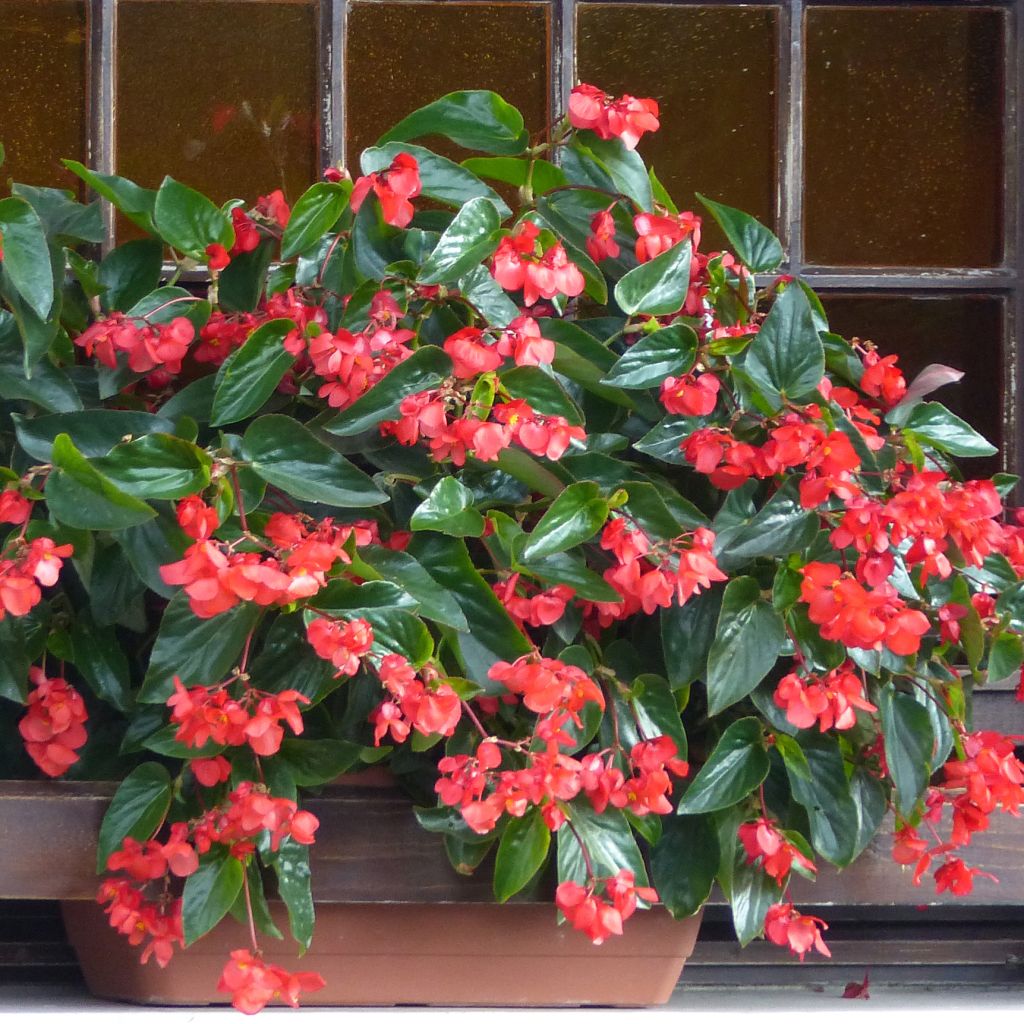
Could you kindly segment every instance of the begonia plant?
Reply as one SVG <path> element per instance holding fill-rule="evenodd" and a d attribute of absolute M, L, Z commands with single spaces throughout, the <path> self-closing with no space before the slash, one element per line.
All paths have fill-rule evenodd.
<path fill-rule="evenodd" d="M 894 356 L 834 334 L 812 289 L 783 273 L 780 241 L 754 218 L 710 198 L 681 213 L 635 148 L 659 124 L 657 103 L 577 86 L 566 117 L 530 136 L 518 111 L 490 91 L 455 92 L 406 117 L 350 168 L 334 167 L 291 204 L 281 193 L 219 205 L 169 176 L 156 191 L 65 161 L 100 200 L 82 206 L 68 192 L 16 184 L 0 205 L 0 454 L 0 719 L 3 775 L 121 780 L 98 837 L 99 896 L 112 925 L 160 965 L 235 910 L 251 923 L 252 948 L 233 952 L 219 984 L 246 1013 L 323 983 L 263 962 L 257 930 L 275 931 L 263 879 L 275 880 L 296 940 L 308 946 L 314 922 L 307 863 L 319 822 L 302 807 L 302 792 L 372 763 L 386 762 L 461 871 L 490 869 L 500 902 L 557 874 L 554 901 L 566 921 L 598 943 L 619 933 L 636 908 L 659 901 L 676 917 L 695 914 L 717 882 L 732 905 L 737 935 L 828 955 L 823 922 L 796 909 L 786 895 L 790 876 L 854 862 L 879 830 L 895 830 L 894 859 L 943 891 L 969 893 L 979 873 L 963 850 L 998 810 L 1017 815 L 1024 775 L 1012 738 L 971 728 L 974 686 L 1017 674 L 1024 657 L 1024 528 L 1003 508 L 1015 478 L 963 479 L 962 468 L 995 448 L 928 394 L 960 375 L 932 366 L 908 386 Z M 101 199 L 113 204 L 129 238 L 100 257 Z M 716 221 L 729 251 L 702 248 L 703 215 Z M 446 157 L 421 145 L 440 137 Z"/>

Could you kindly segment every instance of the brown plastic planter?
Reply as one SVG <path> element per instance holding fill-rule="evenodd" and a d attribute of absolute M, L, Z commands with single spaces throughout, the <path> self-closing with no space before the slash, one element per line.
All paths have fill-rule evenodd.
<path fill-rule="evenodd" d="M 307 955 L 296 959 L 294 942 L 268 939 L 263 943 L 266 959 L 288 969 L 320 972 L 327 986 L 303 998 L 303 1005 L 580 1006 L 646 1006 L 666 1003 L 695 942 L 700 916 L 676 922 L 663 911 L 638 912 L 629 922 L 624 935 L 595 948 L 583 935 L 557 925 L 552 905 L 415 904 L 330 904 L 318 906 L 315 938 Z M 148 1004 L 197 1005 L 230 1001 L 215 987 L 230 950 L 249 946 L 248 929 L 230 919 L 185 951 L 178 951 L 167 968 L 138 963 L 138 952 L 108 926 L 103 910 L 92 902 L 64 902 L 64 920 L 90 991 L 97 996 Z"/>

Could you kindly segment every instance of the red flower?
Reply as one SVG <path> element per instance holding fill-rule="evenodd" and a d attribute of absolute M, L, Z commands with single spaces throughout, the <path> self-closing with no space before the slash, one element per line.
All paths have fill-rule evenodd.
<path fill-rule="evenodd" d="M 259 246 L 261 239 L 260 233 L 256 224 L 240 207 L 234 207 L 231 211 L 232 223 L 235 235 L 235 242 L 230 252 L 231 256 L 255 250 Z"/>
<path fill-rule="evenodd" d="M 408 153 L 399 153 L 394 159 L 388 169 L 357 178 L 350 200 L 350 207 L 354 212 L 358 211 L 369 192 L 373 191 L 379 200 L 385 223 L 404 229 L 412 219 L 415 211 L 410 200 L 419 195 L 422 188 L 416 159 Z"/>
<path fill-rule="evenodd" d="M 739 827 L 738 834 L 747 856 L 748 863 L 754 864 L 760 862 L 762 868 L 779 886 L 783 885 L 794 863 L 805 870 L 812 872 L 816 871 L 815 866 L 794 844 L 790 842 L 776 825 L 765 816 L 753 822 L 744 823 Z"/>
<path fill-rule="evenodd" d="M 40 668 L 32 666 L 29 670 L 29 681 L 33 688 L 28 696 L 25 716 L 19 721 L 19 731 L 25 743 L 26 752 L 43 772 L 50 777 L 57 777 L 65 773 L 70 766 L 80 759 L 75 751 L 87 741 L 87 735 L 84 725 L 89 717 L 80 694 L 65 679 L 57 677 L 48 678 Z"/>
<path fill-rule="evenodd" d="M 312 992 L 324 987 L 325 981 L 319 974 L 312 972 L 299 972 L 291 973 L 273 964 L 266 964 L 260 957 L 246 949 L 233 950 L 218 982 L 217 990 L 232 994 L 232 1005 L 238 1010 L 247 1014 L 254 1014 L 261 1010 L 273 999 L 279 999 L 293 1007 L 299 1007 L 299 997 L 303 991 Z"/>
<path fill-rule="evenodd" d="M 607 258 L 617 258 L 621 250 L 615 239 L 616 230 L 614 220 L 610 210 L 603 210 L 595 214 L 590 223 L 591 233 L 586 240 L 586 248 L 588 253 L 594 261 L 598 263 Z"/>
<path fill-rule="evenodd" d="M 601 945 L 609 936 L 622 934 L 623 923 L 636 911 L 638 898 L 652 903 L 658 899 L 657 893 L 650 887 L 636 887 L 634 872 L 622 869 L 615 876 L 604 880 L 605 895 L 611 900 L 603 899 L 595 892 L 600 883 L 596 879 L 587 889 L 572 880 L 560 883 L 556 890 L 555 902 L 558 908 L 575 929 L 584 932 L 595 945 Z"/>
<path fill-rule="evenodd" d="M 25 524 L 30 517 L 33 503 L 22 495 L 17 490 L 9 488 L 0 492 L 0 523 L 9 523 L 17 525 Z"/>
<path fill-rule="evenodd" d="M 187 535 L 195 540 L 205 540 L 209 538 L 219 525 L 218 517 L 215 509 L 206 505 L 198 495 L 190 495 L 179 501 L 176 507 L 176 514 L 177 520 L 182 529 Z"/>
<path fill-rule="evenodd" d="M 865 369 L 860 382 L 860 387 L 866 394 L 880 399 L 884 408 L 889 408 L 898 403 L 905 396 L 907 389 L 906 380 L 896 366 L 899 356 L 893 355 L 880 358 L 876 352 L 868 351 L 863 358 Z"/>
<path fill-rule="evenodd" d="M 716 405 L 721 384 L 719 378 L 709 372 L 696 376 L 688 374 L 680 378 L 670 377 L 666 378 L 661 385 L 660 400 L 667 411 L 675 415 L 696 416 L 706 416 L 713 412 Z"/>
<path fill-rule="evenodd" d="M 448 337 L 444 343 L 443 349 L 453 361 L 453 371 L 457 377 L 468 379 L 497 369 L 502 364 L 502 356 L 496 346 L 483 344 L 483 333 L 479 328 L 467 327 Z"/>
<path fill-rule="evenodd" d="M 255 211 L 263 216 L 269 221 L 274 223 L 282 229 L 286 227 L 290 218 L 290 208 L 281 190 L 277 189 L 265 196 L 260 196 L 256 204 Z"/>
<path fill-rule="evenodd" d="M 573 89 L 570 95 L 568 116 L 571 125 L 576 128 L 593 130 L 601 139 L 620 138 L 628 150 L 634 150 L 643 133 L 656 131 L 659 127 L 658 115 L 659 111 L 658 103 L 652 99 L 640 99 L 627 95 L 614 99 L 596 87 L 588 84 L 581 84 Z"/>
<path fill-rule="evenodd" d="M 844 730 L 852 728 L 856 723 L 856 709 L 872 712 L 878 709 L 865 699 L 862 680 L 852 671 L 853 666 L 847 662 L 822 677 L 812 674 L 805 680 L 795 673 L 788 674 L 779 681 L 773 698 L 777 706 L 785 709 L 787 721 L 800 729 L 809 728 L 817 724 L 822 733 L 830 729 Z"/>
<path fill-rule="evenodd" d="M 227 250 L 224 246 L 217 243 L 214 243 L 207 246 L 205 251 L 207 258 L 207 262 L 208 268 L 212 271 L 221 271 L 229 265 L 231 258 Z"/>
<path fill-rule="evenodd" d="M 765 934 L 770 941 L 778 945 L 787 946 L 802 960 L 807 952 L 813 947 L 823 956 L 830 957 L 831 953 L 822 938 L 821 931 L 827 930 L 827 925 L 819 918 L 800 914 L 792 905 L 779 903 L 769 908 L 765 922 Z"/>
<path fill-rule="evenodd" d="M 502 333 L 496 346 L 498 352 L 503 356 L 512 357 L 518 366 L 529 365 L 538 366 L 553 363 L 556 348 L 553 342 L 542 337 L 540 327 L 536 320 L 527 316 L 521 316 L 514 319 Z"/>

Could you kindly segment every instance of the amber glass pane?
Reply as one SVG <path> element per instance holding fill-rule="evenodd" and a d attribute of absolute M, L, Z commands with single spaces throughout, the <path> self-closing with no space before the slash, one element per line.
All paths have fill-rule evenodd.
<path fill-rule="evenodd" d="M 584 4 L 577 8 L 577 77 L 615 94 L 627 93 L 659 100 L 662 129 L 640 141 L 639 151 L 652 166 L 681 209 L 695 204 L 694 191 L 750 212 L 769 225 L 775 225 L 776 163 L 777 11 L 767 7 L 681 6 L 654 4 L 633 5 Z M 724 245 L 724 239 L 712 224 L 706 229 L 707 249 Z"/>
<path fill-rule="evenodd" d="M 549 121 L 548 59 L 550 26 L 547 3 L 351 3 L 349 7 L 346 92 L 346 136 L 348 164 L 357 172 L 359 154 L 408 113 L 446 93 L 464 89 L 492 89 L 521 110 L 529 131 L 540 131 Z M 465 150 L 431 145 L 439 151 L 463 159 Z"/>
<path fill-rule="evenodd" d="M 0 193 L 6 193 L 7 178 L 31 184 L 78 188 L 78 179 L 60 167 L 60 158 L 85 159 L 86 97 L 85 64 L 86 17 L 84 0 L 0 0 L 0 139 L 6 150 L 6 160 L 0 171 Z"/>
<path fill-rule="evenodd" d="M 1003 55 L 1005 11 L 950 4 L 945 7 L 812 9 L 807 13 L 805 169 L 805 246 L 808 260 L 824 265 L 909 266 L 992 266 L 1002 261 Z"/>
<path fill-rule="evenodd" d="M 317 176 L 317 3 L 312 0 L 118 0 L 117 171 L 152 188 L 167 173 L 220 201 L 236 197 L 251 200 L 278 187 L 293 201 Z"/>
<path fill-rule="evenodd" d="M 1001 444 L 1003 395 L 1002 344 L 1003 309 L 1001 299 L 984 296 L 916 296 L 827 294 L 821 295 L 832 329 L 847 338 L 857 337 L 874 341 L 883 354 L 898 353 L 908 381 L 929 363 L 941 363 L 966 371 L 963 380 L 938 391 L 932 397 L 965 419 L 997 446 Z M 973 474 L 997 471 L 999 460 L 970 460 L 968 467 Z"/>

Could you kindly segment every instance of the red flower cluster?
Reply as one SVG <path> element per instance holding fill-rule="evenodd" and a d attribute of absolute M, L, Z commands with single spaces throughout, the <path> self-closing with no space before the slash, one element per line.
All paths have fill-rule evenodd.
<path fill-rule="evenodd" d="M 607 258 L 617 258 L 621 250 L 615 239 L 616 228 L 610 208 L 600 211 L 594 215 L 590 223 L 591 232 L 586 239 L 586 249 L 591 258 L 597 263 Z"/>
<path fill-rule="evenodd" d="M 884 646 L 897 655 L 909 655 L 919 651 L 922 636 L 930 629 L 930 621 L 922 611 L 909 608 L 891 585 L 883 584 L 870 591 L 835 564 L 812 562 L 802 568 L 801 600 L 807 603 L 809 620 L 819 626 L 823 639 L 837 641 L 848 647 L 879 650 Z"/>
<path fill-rule="evenodd" d="M 0 491 L 0 523 L 6 523 L 21 525 L 26 524 L 31 515 L 33 502 L 24 496 L 15 488 L 8 488 Z"/>
<path fill-rule="evenodd" d="M 354 675 L 359 669 L 361 658 L 370 652 L 373 642 L 373 629 L 366 620 L 359 618 L 347 621 L 343 621 L 327 617 L 318 617 L 307 623 L 307 639 L 319 657 L 332 663 L 337 669 L 336 677 L 343 675 Z"/>
<path fill-rule="evenodd" d="M 825 957 L 832 957 L 820 933 L 828 928 L 827 924 L 819 918 L 802 914 L 791 905 L 778 903 L 769 908 L 765 921 L 765 934 L 770 941 L 781 946 L 788 946 L 802 961 L 805 955 L 812 947 Z"/>
<path fill-rule="evenodd" d="M 29 669 L 29 681 L 33 688 L 27 698 L 25 715 L 19 722 L 19 731 L 25 743 L 26 752 L 40 769 L 49 777 L 57 777 L 65 773 L 70 766 L 80 759 L 75 751 L 86 742 L 87 734 L 83 724 L 89 719 L 81 694 L 64 679 L 59 677 L 48 678 L 40 668 L 34 666 Z"/>
<path fill-rule="evenodd" d="M 313 596 L 327 583 L 327 573 L 337 564 L 351 561 L 343 546 L 354 535 L 357 546 L 377 539 L 376 524 L 366 521 L 337 525 L 330 519 L 321 520 L 310 530 L 304 516 L 274 513 L 263 532 L 275 551 L 270 557 L 254 552 L 236 552 L 231 545 L 207 538 L 199 539 L 187 549 L 182 560 L 160 567 L 160 574 L 165 583 L 183 586 L 194 614 L 202 618 L 211 618 L 233 607 L 241 601 L 249 601 L 261 606 L 282 605 Z M 208 533 L 214 518 L 193 501 L 179 515 L 179 521 L 188 534 L 197 539 Z"/>
<path fill-rule="evenodd" d="M 892 355 L 881 357 L 874 351 L 868 351 L 862 356 L 865 369 L 860 381 L 860 387 L 866 394 L 879 399 L 882 406 L 887 409 L 898 403 L 907 392 L 907 383 L 902 373 L 897 367 L 898 356 Z"/>
<path fill-rule="evenodd" d="M 332 408 L 346 408 L 370 389 L 396 366 L 413 353 L 406 345 L 416 336 L 413 331 L 397 326 L 402 314 L 393 296 L 388 291 L 380 291 L 372 299 L 369 324 L 363 331 L 354 334 L 340 327 L 332 332 L 321 330 L 309 339 L 309 355 L 315 373 L 326 381 L 317 392 Z"/>
<path fill-rule="evenodd" d="M 387 170 L 360 177 L 356 180 L 350 199 L 350 208 L 357 213 L 371 189 L 378 198 L 385 223 L 404 229 L 412 219 L 415 211 L 410 200 L 420 194 L 422 187 L 417 160 L 409 153 L 398 153 Z"/>
<path fill-rule="evenodd" d="M 106 868 L 110 871 L 125 871 L 136 883 L 158 879 L 169 873 L 179 877 L 186 877 L 198 870 L 199 862 L 195 849 L 187 842 L 188 825 L 179 821 L 171 826 L 169 839 L 165 844 L 153 839 L 142 843 L 128 836 L 123 839 L 120 847 L 108 857 Z"/>
<path fill-rule="evenodd" d="M 279 750 L 284 734 L 281 722 L 285 722 L 297 736 L 303 732 L 303 723 L 298 704 L 310 704 L 309 698 L 294 690 L 286 690 L 276 694 L 266 693 L 247 687 L 240 698 L 231 697 L 227 682 L 213 687 L 197 686 L 186 690 L 179 678 L 174 676 L 174 693 L 166 702 L 172 710 L 171 720 L 178 726 L 175 739 L 186 747 L 199 748 L 210 742 L 226 746 L 241 746 L 247 744 L 258 756 L 270 756 Z"/>
<path fill-rule="evenodd" d="M 42 599 L 41 586 L 51 586 L 56 583 L 63 564 L 62 560 L 73 555 L 73 547 L 69 544 L 57 545 L 49 537 L 38 537 L 27 543 L 19 537 L 0 554 L 0 621 L 8 614 L 17 617 L 27 615 Z"/>
<path fill-rule="evenodd" d="M 623 598 L 621 603 L 594 602 L 592 609 L 602 627 L 642 611 L 651 615 L 658 607 L 669 607 L 674 599 L 680 607 L 700 590 L 709 588 L 713 582 L 726 580 L 727 576 L 719 569 L 713 552 L 715 533 L 702 527 L 690 534 L 683 534 L 673 540 L 652 546 L 644 533 L 621 517 L 609 521 L 602 532 L 601 547 L 612 552 L 620 564 L 605 571 L 604 578 Z"/>
<path fill-rule="evenodd" d="M 571 587 L 561 584 L 547 590 L 542 590 L 529 596 L 517 592 L 526 585 L 521 582 L 519 573 L 512 573 L 507 580 L 493 584 L 492 588 L 511 617 L 521 626 L 525 624 L 535 628 L 551 625 L 561 619 L 569 602 L 574 596 L 575 592 Z"/>
<path fill-rule="evenodd" d="M 543 251 L 538 241 L 540 229 L 530 221 L 523 221 L 511 235 L 503 238 L 493 256 L 491 272 L 498 284 L 507 291 L 523 290 L 525 306 L 532 307 L 540 298 L 551 299 L 558 295 L 573 297 L 583 292 L 585 285 L 584 277 L 577 266 L 569 260 L 562 243 L 556 243 Z"/>
<path fill-rule="evenodd" d="M 521 696 L 526 707 L 541 716 L 558 710 L 575 717 L 587 701 L 596 702 L 603 710 L 605 702 L 601 688 L 581 669 L 555 659 L 529 654 L 521 657 L 513 663 L 501 661 L 495 663 L 488 672 L 489 679 L 502 683 L 511 693 Z"/>
<path fill-rule="evenodd" d="M 856 708 L 872 713 L 878 709 L 866 700 L 862 680 L 855 674 L 853 664 L 846 662 L 823 676 L 811 673 L 805 679 L 796 673 L 789 673 L 780 680 L 774 694 L 774 703 L 785 710 L 787 721 L 799 729 L 812 728 L 816 723 L 822 733 L 830 729 L 844 730 L 852 728 L 856 723 Z"/>
<path fill-rule="evenodd" d="M 634 150 L 643 133 L 656 131 L 659 127 L 659 105 L 654 99 L 639 99 L 629 95 L 614 98 L 593 85 L 581 84 L 573 89 L 570 94 L 568 115 L 570 124 L 575 128 L 592 130 L 602 139 L 620 138 L 628 150 Z"/>
<path fill-rule="evenodd" d="M 763 816 L 755 821 L 742 824 L 739 828 L 738 835 L 746 853 L 748 863 L 752 864 L 759 863 L 762 868 L 779 886 L 783 885 L 794 864 L 805 871 L 816 872 L 815 866 L 785 835 L 768 817 Z"/>
<path fill-rule="evenodd" d="M 227 313 L 214 309 L 206 323 L 199 330 L 199 341 L 191 353 L 196 362 L 217 366 L 221 365 L 233 351 L 242 346 L 252 331 L 263 322 L 263 318 L 253 313 Z"/>
<path fill-rule="evenodd" d="M 140 961 L 146 964 L 152 955 L 161 967 L 166 967 L 172 958 L 175 946 L 184 948 L 181 908 L 182 899 L 153 901 L 146 901 L 143 891 L 124 879 L 108 879 L 101 883 L 96 902 L 110 904 L 105 910 L 111 926 L 127 938 L 131 947 L 147 943 L 141 954 Z"/>
<path fill-rule="evenodd" d="M 689 770 L 689 764 L 677 757 L 678 749 L 671 737 L 661 736 L 634 744 L 629 756 L 629 766 L 633 773 L 628 779 L 620 769 L 614 766 L 614 755 L 601 752 L 585 756 L 580 763 L 580 785 L 597 813 L 602 813 L 609 804 L 641 817 L 649 813 L 668 814 L 674 809 L 668 799 L 673 787 L 670 773 L 679 778 L 687 777 Z"/>
<path fill-rule="evenodd" d="M 634 226 L 638 236 L 635 248 L 636 259 L 641 263 L 646 263 L 689 237 L 693 252 L 699 248 L 701 236 L 701 218 L 690 211 L 674 215 L 658 215 L 645 213 L 634 216 Z M 695 278 L 702 269 L 699 261 L 694 260 L 691 266 L 691 279 Z"/>
<path fill-rule="evenodd" d="M 95 356 L 105 365 L 112 369 L 118 367 L 117 358 L 120 353 L 126 353 L 128 366 L 134 373 L 146 373 L 158 367 L 172 375 L 180 372 L 182 362 L 195 335 L 195 328 L 186 317 L 176 317 L 164 324 L 151 324 L 139 318 L 130 318 L 120 312 L 112 312 L 107 317 L 96 321 L 74 339 L 74 343 L 85 350 L 87 356 Z"/>
<path fill-rule="evenodd" d="M 299 1006 L 299 998 L 302 992 L 312 992 L 324 987 L 326 981 L 316 972 L 289 972 L 278 966 L 265 963 L 262 958 L 246 949 L 239 949 L 231 952 L 229 961 L 226 965 L 218 982 L 217 990 L 231 994 L 234 1008 L 246 1014 L 254 1014 L 260 1011 L 273 999 L 280 999 L 293 1008 Z"/>
<path fill-rule="evenodd" d="M 390 654 L 383 657 L 378 673 L 382 684 L 389 697 L 371 713 L 369 720 L 374 724 L 374 742 L 377 746 L 388 732 L 396 742 L 403 742 L 413 729 L 423 735 L 452 735 L 461 717 L 462 709 L 460 698 L 448 683 L 442 681 L 434 669 L 426 666 L 418 675 L 412 665 L 401 655 Z"/>
<path fill-rule="evenodd" d="M 584 932 L 596 946 L 612 935 L 622 935 L 623 922 L 635 912 L 639 900 L 654 902 L 659 898 L 656 891 L 651 887 L 636 886 L 634 872 L 622 868 L 615 876 L 602 880 L 594 880 L 585 888 L 572 880 L 560 883 L 556 890 L 555 901 L 558 908 L 575 929 Z M 605 899 L 597 894 L 598 887 L 603 887 Z"/>

